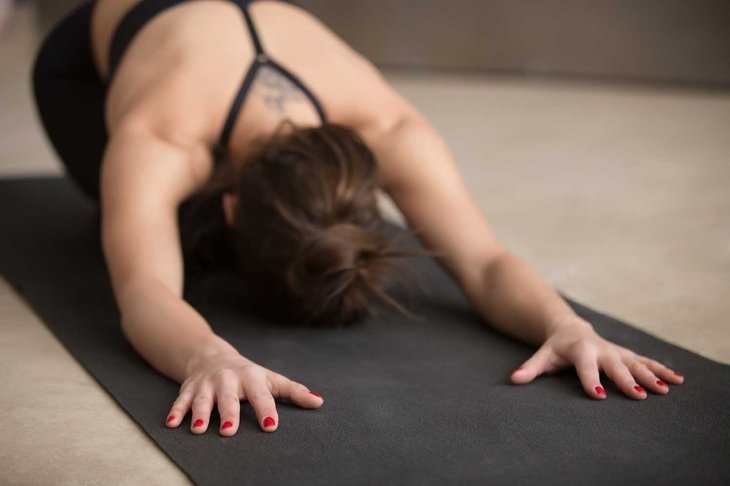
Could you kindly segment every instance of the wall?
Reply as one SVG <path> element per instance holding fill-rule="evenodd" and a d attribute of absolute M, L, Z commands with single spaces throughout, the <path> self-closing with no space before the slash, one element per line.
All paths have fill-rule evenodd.
<path fill-rule="evenodd" d="M 603 77 L 637 80 L 686 82 L 730 86 L 730 2 L 726 0 L 375 0 L 362 1 L 324 0 L 299 0 L 300 4 L 316 15 L 358 50 L 379 65 L 486 70 L 534 75 L 557 75 Z"/>

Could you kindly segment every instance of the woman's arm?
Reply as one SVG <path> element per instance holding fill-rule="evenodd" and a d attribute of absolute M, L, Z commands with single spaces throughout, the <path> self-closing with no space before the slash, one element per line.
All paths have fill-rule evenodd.
<path fill-rule="evenodd" d="M 182 259 L 177 224 L 177 202 L 195 184 L 189 170 L 189 153 L 183 149 L 164 142 L 140 129 L 120 129 L 113 136 L 106 150 L 101 175 L 102 243 L 114 291 L 121 314 L 122 328 L 131 345 L 158 371 L 179 382 L 184 380 L 189 362 L 201 353 L 228 352 L 232 349 L 216 337 L 204 319 L 181 298 L 183 283 Z"/>
<path fill-rule="evenodd" d="M 273 397 L 287 398 L 302 407 L 313 408 L 321 406 L 323 399 L 310 393 L 305 386 L 255 364 L 239 354 L 235 348 L 214 333 L 203 317 L 183 299 L 183 262 L 179 239 L 177 215 L 178 204 L 200 184 L 190 167 L 190 158 L 196 156 L 195 150 L 170 143 L 139 127 L 116 129 L 105 153 L 101 176 L 102 214 L 102 244 L 121 318 L 123 332 L 134 349 L 157 370 L 181 384 L 180 394 L 171 410 L 167 426 L 179 426 L 189 408 L 193 414 L 191 430 L 196 433 L 205 433 L 213 405 L 217 401 L 221 417 L 221 435 L 233 435 L 239 427 L 240 399 L 248 399 L 254 408 L 261 428 L 273 432 L 279 423 Z"/>
<path fill-rule="evenodd" d="M 424 241 L 427 246 L 446 254 L 438 260 L 454 278 L 477 309 L 494 327 L 511 336 L 534 345 L 543 343 L 550 329 L 569 321 L 576 321 L 578 317 L 559 295 L 526 263 L 510 252 L 498 241 L 480 209 L 469 195 L 451 153 L 443 140 L 422 116 L 412 111 L 388 131 L 379 135 L 371 144 L 382 167 L 383 187 L 401 211 L 408 223 Z"/>
<path fill-rule="evenodd" d="M 605 392 L 600 383 L 599 367 L 631 398 L 646 399 L 646 393 L 636 382 L 634 377 L 656 393 L 665 393 L 669 390 L 664 380 L 675 384 L 682 383 L 682 377 L 655 361 L 604 340 L 594 331 L 590 323 L 579 317 L 565 301 L 525 262 L 502 246 L 497 240 L 480 209 L 469 195 L 452 155 L 444 141 L 423 116 L 402 100 L 397 111 L 401 116 L 386 126 L 373 123 L 371 129 L 363 132 L 381 165 L 383 187 L 399 208 L 410 226 L 427 247 L 443 254 L 438 260 L 455 279 L 477 311 L 493 326 L 503 332 L 541 348 L 511 376 L 514 383 L 527 383 L 543 372 L 553 372 L 573 363 L 586 391 L 593 398 L 605 398 Z"/>

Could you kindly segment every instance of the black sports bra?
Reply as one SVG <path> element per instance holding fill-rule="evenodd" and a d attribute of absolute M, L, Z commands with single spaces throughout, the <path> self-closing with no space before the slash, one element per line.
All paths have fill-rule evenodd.
<path fill-rule="evenodd" d="M 266 54 L 247 8 L 254 0 L 228 0 L 238 5 L 242 12 L 256 50 L 256 54 L 247 71 L 240 87 L 228 112 L 222 132 L 218 142 L 217 152 L 221 154 L 227 151 L 231 133 L 246 96 L 259 68 L 265 64 L 276 69 L 291 81 L 310 99 L 317 111 L 322 123 L 326 123 L 326 115 L 318 99 L 302 82 L 299 78 Z M 125 14 L 113 35 L 110 47 L 108 84 L 110 83 L 127 47 L 136 34 L 150 19 L 168 8 L 189 0 L 142 0 Z M 281 0 L 294 4 L 293 0 Z"/>

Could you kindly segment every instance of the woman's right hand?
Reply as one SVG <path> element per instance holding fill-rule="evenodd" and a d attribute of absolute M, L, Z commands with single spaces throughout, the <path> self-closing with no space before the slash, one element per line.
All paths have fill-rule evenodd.
<path fill-rule="evenodd" d="M 303 385 L 257 364 L 237 353 L 225 353 L 200 359 L 191 367 L 189 375 L 181 385 L 179 395 L 168 414 L 167 426 L 171 428 L 179 426 L 188 412 L 192 407 L 191 431 L 196 434 L 202 434 L 207 430 L 214 403 L 217 403 L 221 426 L 219 433 L 224 436 L 234 435 L 238 429 L 240 421 L 240 400 L 247 400 L 255 411 L 259 426 L 266 432 L 272 432 L 277 429 L 279 422 L 275 404 L 275 398 L 285 399 L 301 407 L 313 409 L 318 408 L 323 404 L 323 398 Z"/>

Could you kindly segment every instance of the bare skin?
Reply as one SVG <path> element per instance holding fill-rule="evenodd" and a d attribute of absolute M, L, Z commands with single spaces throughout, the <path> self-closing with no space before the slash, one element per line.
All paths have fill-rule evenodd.
<path fill-rule="evenodd" d="M 211 152 L 220 134 L 227 111 L 255 52 L 238 7 L 224 0 L 195 0 L 164 11 L 147 24 L 129 46 L 107 95 L 106 118 L 111 137 L 101 165 L 102 243 L 122 321 L 122 328 L 131 345 L 157 370 L 181 384 L 179 396 L 171 408 L 167 427 L 178 427 L 192 410 L 191 431 L 197 435 L 206 432 L 215 405 L 221 417 L 220 435 L 234 435 L 240 425 L 240 400 L 251 403 L 262 431 L 275 431 L 279 424 L 275 399 L 284 399 L 306 409 L 322 407 L 324 399 L 304 385 L 248 360 L 212 331 L 205 319 L 182 298 L 183 270 L 176 215 L 178 205 L 206 181 L 214 169 Z M 585 391 L 592 399 L 604 399 L 598 370 L 602 370 L 627 396 L 639 400 L 648 397 L 639 382 L 654 394 L 667 394 L 669 384 L 680 384 L 684 379 L 658 362 L 602 339 L 588 322 L 579 317 L 533 269 L 499 243 L 480 210 L 469 195 L 447 145 L 423 115 L 388 85 L 378 70 L 312 15 L 296 6 L 273 0 L 259 0 L 248 7 L 268 54 L 296 74 L 320 100 L 329 120 L 355 129 L 377 156 L 381 188 L 391 197 L 425 246 L 444 254 L 437 260 L 459 285 L 483 319 L 505 334 L 540 347 L 510 378 L 514 384 L 528 383 L 541 374 L 575 366 Z M 268 135 L 285 116 L 301 126 L 319 126 L 318 115 L 308 99 L 276 71 L 263 70 L 256 79 L 232 133 L 230 149 L 235 160 L 244 160 L 253 137 Z M 110 37 L 120 18 L 139 0 L 99 0 L 92 21 L 92 38 L 95 60 L 101 76 L 106 78 Z M 221 202 L 229 224 L 233 220 L 236 196 L 225 196 Z"/>

